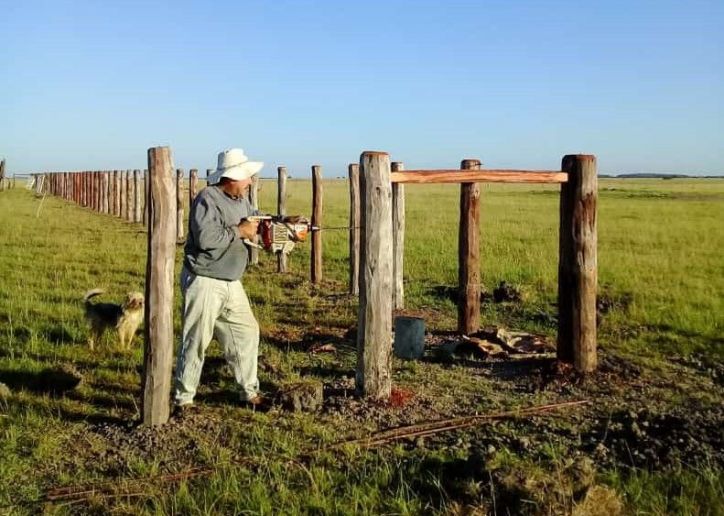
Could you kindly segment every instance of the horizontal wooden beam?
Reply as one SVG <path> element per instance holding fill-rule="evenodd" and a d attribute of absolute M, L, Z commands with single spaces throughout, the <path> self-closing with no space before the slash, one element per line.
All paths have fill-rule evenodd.
<path fill-rule="evenodd" d="M 565 183 L 568 179 L 567 173 L 556 171 L 497 170 L 467 170 L 444 169 L 440 170 L 411 170 L 399 172 L 391 172 L 391 183 L 466 183 L 483 182 L 506 183 Z"/>

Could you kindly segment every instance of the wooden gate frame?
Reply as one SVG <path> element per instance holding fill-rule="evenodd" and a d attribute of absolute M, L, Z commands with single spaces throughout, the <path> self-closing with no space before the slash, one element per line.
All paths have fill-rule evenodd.
<path fill-rule="evenodd" d="M 561 171 L 529 170 L 481 170 L 479 160 L 464 160 L 461 169 L 423 170 L 393 170 L 388 152 L 366 151 L 361 154 L 359 167 L 361 211 L 359 282 L 360 291 L 357 340 L 358 355 L 356 377 L 357 388 L 363 395 L 379 399 L 388 399 L 391 389 L 391 334 L 393 306 L 401 305 L 395 286 L 402 269 L 401 256 L 395 257 L 397 246 L 393 234 L 404 234 L 404 221 L 393 207 L 403 205 L 402 190 L 392 185 L 435 183 L 461 183 L 461 208 L 460 259 L 460 290 L 463 298 L 459 312 L 459 329 L 475 328 L 479 319 L 479 266 L 476 261 L 477 251 L 477 219 L 479 196 L 476 183 L 556 183 L 561 185 L 559 215 L 558 317 L 557 357 L 560 361 L 573 364 L 577 372 L 588 373 L 596 369 L 597 213 L 597 179 L 596 158 L 592 155 L 567 155 L 563 157 Z M 467 262 L 471 255 L 474 263 Z"/>

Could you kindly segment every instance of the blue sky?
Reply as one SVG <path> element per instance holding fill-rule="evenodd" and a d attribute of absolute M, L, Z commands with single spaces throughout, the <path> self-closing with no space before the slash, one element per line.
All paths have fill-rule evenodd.
<path fill-rule="evenodd" d="M 601 173 L 642 172 L 724 174 L 724 1 L 712 1 L 416 1 L 356 2 L 292 1 L 184 2 L 20 1 L 0 0 L 0 156 L 6 156 L 9 172 L 144 168 L 147 147 L 171 145 L 176 167 L 204 169 L 215 165 L 216 152 L 231 146 L 242 146 L 251 158 L 267 162 L 263 176 L 274 176 L 276 165 L 286 164 L 294 177 L 308 176 L 311 164 L 322 164 L 326 178 L 346 175 L 346 164 L 357 161 L 362 150 L 385 150 L 409 168 L 452 168 L 463 158 L 480 158 L 486 167 L 556 169 L 564 153 L 596 153 Z"/>

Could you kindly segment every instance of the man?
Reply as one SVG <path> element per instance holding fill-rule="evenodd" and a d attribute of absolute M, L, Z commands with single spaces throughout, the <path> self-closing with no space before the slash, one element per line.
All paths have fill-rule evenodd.
<path fill-rule="evenodd" d="M 177 358 L 175 376 L 175 401 L 178 411 L 191 407 L 198 386 L 206 350 L 213 336 L 219 341 L 240 389 L 240 401 L 255 407 L 264 401 L 258 392 L 257 363 L 259 339 L 259 327 L 241 282 L 248 260 L 248 250 L 243 240 L 254 238 L 259 223 L 246 218 L 257 214 L 244 195 L 254 176 L 262 169 L 264 163 L 249 161 L 242 149 L 230 149 L 219 154 L 217 170 L 208 177 L 208 186 L 197 195 L 190 210 L 188 235 L 185 247 L 181 283 L 183 298 L 183 322 L 182 339 Z"/>

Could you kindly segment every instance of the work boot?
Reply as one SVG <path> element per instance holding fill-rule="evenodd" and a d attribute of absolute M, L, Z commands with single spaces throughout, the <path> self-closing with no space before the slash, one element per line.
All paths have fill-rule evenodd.
<path fill-rule="evenodd" d="M 250 398 L 241 400 L 241 405 L 254 411 L 258 410 L 263 411 L 268 410 L 270 404 L 270 400 L 260 394 L 256 394 L 256 395 Z"/>
<path fill-rule="evenodd" d="M 187 403 L 183 404 L 174 406 L 173 415 L 174 418 L 179 419 L 187 418 L 191 415 L 198 413 L 198 407 L 192 403 Z"/>

